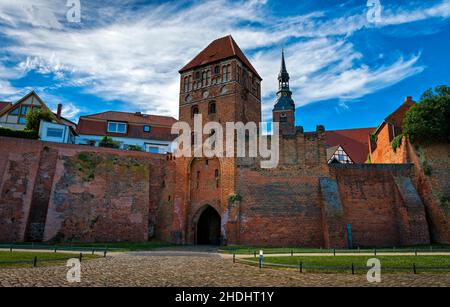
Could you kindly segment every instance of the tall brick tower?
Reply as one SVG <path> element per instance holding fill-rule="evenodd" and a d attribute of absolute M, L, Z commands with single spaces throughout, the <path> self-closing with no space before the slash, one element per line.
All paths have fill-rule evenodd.
<path fill-rule="evenodd" d="M 189 123 L 190 127 L 194 128 L 194 114 L 202 114 L 203 125 L 211 121 L 220 123 L 224 129 L 227 122 L 254 122 L 258 124 L 261 120 L 261 83 L 262 79 L 231 36 L 227 36 L 214 41 L 179 71 L 181 76 L 180 83 L 179 120 Z M 214 244 L 220 241 L 224 243 L 233 239 L 228 236 L 228 226 L 224 220 L 227 216 L 229 196 L 235 193 L 236 158 L 214 158 L 182 158 L 176 159 L 176 190 L 174 200 L 174 212 L 172 232 L 172 240 L 178 243 L 197 244 Z M 202 142 L 206 141 L 210 135 L 203 135 Z"/>
<path fill-rule="evenodd" d="M 295 134 L 295 104 L 292 98 L 292 93 L 290 89 L 289 83 L 290 79 L 289 73 L 287 72 L 284 53 L 284 49 L 282 52 L 281 69 L 278 77 L 279 83 L 279 89 L 277 93 L 277 98 L 273 112 L 273 122 L 280 122 L 280 133 L 283 135 L 291 134 Z"/>

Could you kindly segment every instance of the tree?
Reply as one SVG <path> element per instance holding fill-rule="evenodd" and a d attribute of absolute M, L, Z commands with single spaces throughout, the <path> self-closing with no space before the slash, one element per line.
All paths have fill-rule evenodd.
<path fill-rule="evenodd" d="M 38 110 L 34 110 L 27 113 L 26 118 L 26 130 L 29 130 L 38 132 L 39 130 L 41 120 L 47 121 L 51 122 L 54 118 L 54 114 L 50 111 L 47 109 L 40 109 Z"/>
<path fill-rule="evenodd" d="M 446 142 L 450 142 L 450 87 L 443 85 L 435 88 L 435 90 L 429 89 L 425 91 L 421 98 L 420 103 L 413 106 L 406 115 L 403 124 L 403 131 L 405 135 L 409 137 L 410 141 L 414 143 L 420 143 L 424 144 Z"/>
<path fill-rule="evenodd" d="M 118 148 L 120 147 L 119 143 L 115 142 L 111 137 L 106 136 L 104 137 L 103 137 L 99 144 L 100 147 L 113 148 L 119 149 Z"/>

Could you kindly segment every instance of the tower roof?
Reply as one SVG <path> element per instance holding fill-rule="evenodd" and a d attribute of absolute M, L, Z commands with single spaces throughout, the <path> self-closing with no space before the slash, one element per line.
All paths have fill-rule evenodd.
<path fill-rule="evenodd" d="M 230 58 L 236 57 L 254 74 L 261 80 L 262 79 L 256 70 L 252 65 L 235 41 L 231 35 L 224 37 L 220 38 L 212 42 L 191 61 L 178 72 L 182 73 L 192 69 L 196 67 L 205 65 L 209 64 Z"/>
<path fill-rule="evenodd" d="M 286 67 L 285 57 L 284 50 L 283 48 L 282 53 L 282 58 L 280 71 L 279 75 L 279 79 L 288 81 L 290 77 Z"/>

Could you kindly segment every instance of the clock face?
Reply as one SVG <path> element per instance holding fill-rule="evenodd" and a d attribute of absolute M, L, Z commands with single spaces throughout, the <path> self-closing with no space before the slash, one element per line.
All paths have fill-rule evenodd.
<path fill-rule="evenodd" d="M 186 102 L 189 103 L 192 101 L 192 96 L 190 95 L 188 95 L 185 99 Z"/>
<path fill-rule="evenodd" d="M 203 98 L 205 99 L 209 97 L 209 93 L 210 92 L 206 91 L 204 92 L 203 93 Z"/>

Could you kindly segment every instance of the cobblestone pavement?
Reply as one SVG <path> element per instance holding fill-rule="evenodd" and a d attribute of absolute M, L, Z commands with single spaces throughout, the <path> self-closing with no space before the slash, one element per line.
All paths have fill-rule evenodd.
<path fill-rule="evenodd" d="M 197 252 L 174 251 L 142 252 L 117 254 L 104 258 L 87 261 L 82 263 L 82 282 L 78 284 L 70 284 L 65 281 L 67 269 L 64 265 L 33 268 L 9 268 L 0 269 L 0 286 L 8 286 L 140 286 L 185 286 L 189 287 L 222 286 L 244 287 L 255 286 L 325 286 L 329 287 L 340 286 L 374 286 L 366 281 L 365 275 L 335 274 L 301 274 L 294 270 L 279 270 L 265 269 L 261 271 L 257 268 L 241 264 L 235 264 L 229 259 L 225 259 L 215 253 Z M 396 274 L 390 275 L 384 274 L 382 278 L 382 283 L 377 286 L 450 286 L 450 274 L 421 274 L 417 275 L 409 274 Z"/>

